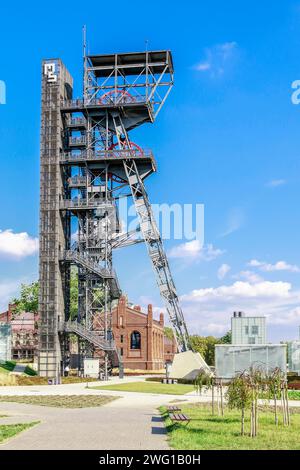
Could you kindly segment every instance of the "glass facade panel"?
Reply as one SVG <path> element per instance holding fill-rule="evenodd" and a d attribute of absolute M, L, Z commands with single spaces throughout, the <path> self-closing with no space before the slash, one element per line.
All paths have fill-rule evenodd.
<path fill-rule="evenodd" d="M 216 345 L 215 350 L 215 355 L 216 377 L 231 379 L 238 374 L 248 370 L 251 366 L 260 368 L 268 372 L 269 372 L 276 368 L 280 368 L 286 374 L 286 345 L 279 344 L 281 345 L 248 345 L 243 346 L 233 345 Z"/>

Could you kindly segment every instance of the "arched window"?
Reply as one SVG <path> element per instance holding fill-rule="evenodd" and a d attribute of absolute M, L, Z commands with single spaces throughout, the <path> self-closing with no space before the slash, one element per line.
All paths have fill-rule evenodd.
<path fill-rule="evenodd" d="M 131 333 L 130 344 L 130 348 L 133 349 L 138 350 L 136 349 L 141 349 L 141 336 L 139 332 L 138 331 L 134 331 Z"/>

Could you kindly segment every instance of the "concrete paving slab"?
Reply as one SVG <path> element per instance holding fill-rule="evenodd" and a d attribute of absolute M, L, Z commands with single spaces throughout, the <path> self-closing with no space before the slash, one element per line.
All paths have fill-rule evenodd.
<path fill-rule="evenodd" d="M 0 446 L 0 450 L 23 450 L 27 449 L 38 450 L 64 449 L 83 450 L 139 449 L 143 450 L 150 449 L 168 449 L 165 428 L 158 411 L 154 410 L 152 406 L 146 405 L 135 410 L 131 407 L 116 407 L 110 406 L 117 401 L 95 408 L 73 409 L 52 408 L 12 403 L 1 403 L 1 411 L 8 413 L 12 411 L 22 413 L 22 422 L 26 418 L 26 422 L 41 420 L 40 424 L 13 438 Z"/>
<path fill-rule="evenodd" d="M 113 395 L 121 398 L 99 407 L 76 409 L 57 408 L 6 402 L 0 402 L 0 414 L 7 414 L 9 418 L 0 419 L 0 423 L 11 420 L 10 423 L 40 421 L 40 424 L 11 439 L 0 446 L 0 450 L 13 449 L 17 450 L 30 449 L 70 449 L 75 450 L 94 449 L 98 450 L 125 449 L 131 450 L 136 449 L 145 450 L 168 449 L 167 437 L 163 422 L 158 411 L 158 406 L 179 402 L 192 403 L 211 402 L 211 391 L 204 392 L 199 396 L 195 391 L 185 395 L 169 395 L 103 390 L 94 390 L 86 387 L 86 383 L 72 384 L 47 386 L 20 386 L 0 387 L 0 395 Z M 90 387 L 100 385 L 133 382 L 146 379 L 142 377 L 132 377 L 122 380 L 115 378 L 107 382 L 93 382 Z M 300 401 L 290 401 L 290 406 L 300 407 Z"/>

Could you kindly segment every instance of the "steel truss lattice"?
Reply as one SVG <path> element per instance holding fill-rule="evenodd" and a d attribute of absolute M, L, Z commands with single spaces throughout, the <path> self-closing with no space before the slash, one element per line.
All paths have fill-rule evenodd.
<path fill-rule="evenodd" d="M 102 350 L 105 369 L 121 359 L 113 341 L 111 313 L 115 302 L 121 295 L 117 277 L 113 267 L 112 254 L 114 249 L 144 241 L 155 272 L 157 283 L 175 333 L 179 351 L 187 351 L 190 347 L 189 336 L 168 262 L 144 184 L 144 180 L 156 170 L 156 165 L 151 151 L 141 148 L 130 141 L 129 132 L 144 123 L 154 121 L 165 101 L 173 85 L 173 65 L 170 51 L 148 51 L 150 52 L 91 56 L 84 54 L 84 75 L 83 98 L 73 100 L 72 95 L 60 92 L 61 100 L 56 106 L 58 124 L 56 129 L 57 147 L 61 146 L 55 157 L 50 153 L 49 157 L 57 176 L 55 207 L 59 247 L 54 254 L 58 275 L 56 288 L 61 289 L 61 305 L 63 310 L 56 314 L 52 333 L 58 332 L 65 350 L 69 342 L 65 339 L 71 332 L 81 338 L 81 347 L 84 351 L 84 345 Z M 140 222 L 139 230 L 122 234 L 118 216 L 119 198 L 131 196 Z M 76 319 L 70 317 L 70 269 L 76 269 L 78 280 L 78 313 Z M 40 266 L 50 261 L 48 251 L 40 262 Z M 66 84 L 60 75 L 59 80 L 61 91 Z M 62 350 L 62 364 L 66 359 L 66 351 Z M 41 308 L 44 301 L 43 292 L 40 299 Z M 42 116 L 46 115 L 46 108 L 42 109 Z M 41 235 L 42 247 L 45 236 Z M 40 316 L 45 317 L 42 307 Z"/>

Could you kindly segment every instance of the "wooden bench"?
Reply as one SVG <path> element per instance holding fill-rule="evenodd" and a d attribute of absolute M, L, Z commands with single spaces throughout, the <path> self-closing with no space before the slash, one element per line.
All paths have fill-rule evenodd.
<path fill-rule="evenodd" d="M 180 413 L 175 414 L 174 412 L 174 414 L 170 414 L 169 416 L 173 423 L 174 422 L 185 422 L 187 426 L 188 425 L 190 421 L 190 419 L 187 415 Z"/>
<path fill-rule="evenodd" d="M 181 410 L 182 409 L 177 406 L 170 406 L 168 407 L 167 408 L 168 413 L 180 412 Z"/>

